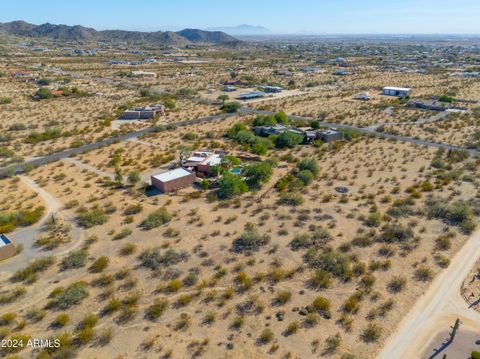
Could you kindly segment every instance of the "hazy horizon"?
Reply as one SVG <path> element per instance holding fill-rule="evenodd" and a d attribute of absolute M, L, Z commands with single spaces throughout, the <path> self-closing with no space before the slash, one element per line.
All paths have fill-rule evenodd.
<path fill-rule="evenodd" d="M 312 3 L 307 0 L 298 0 L 294 2 L 286 0 L 256 2 L 249 0 L 233 5 L 223 4 L 210 0 L 199 1 L 185 0 L 181 3 L 152 3 L 146 0 L 139 0 L 134 3 L 122 3 L 120 7 L 118 1 L 106 0 L 101 2 L 89 0 L 85 0 L 80 3 L 65 3 L 57 0 L 41 3 L 31 0 L 25 0 L 20 3 L 3 4 L 0 22 L 7 22 L 21 20 L 36 24 L 48 23 L 87 26 L 98 30 L 113 29 L 145 31 L 175 31 L 185 28 L 194 28 L 205 29 L 219 27 L 232 27 L 242 24 L 265 27 L 274 34 L 289 35 L 302 35 L 306 34 L 325 35 L 445 35 L 480 35 L 480 25 L 477 19 L 480 12 L 480 3 L 472 0 L 458 0 L 454 3 L 443 0 L 406 0 L 401 3 L 388 3 L 377 0 L 367 0 L 360 2 L 353 0 L 325 1 Z"/>

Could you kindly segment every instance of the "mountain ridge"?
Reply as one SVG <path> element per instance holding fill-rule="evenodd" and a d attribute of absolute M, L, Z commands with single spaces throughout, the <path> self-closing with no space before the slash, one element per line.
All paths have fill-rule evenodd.
<path fill-rule="evenodd" d="M 220 31 L 208 31 L 196 29 L 185 29 L 177 32 L 167 31 L 144 32 L 138 31 L 116 30 L 103 30 L 99 31 L 92 28 L 79 25 L 69 26 L 69 25 L 45 23 L 40 25 L 36 25 L 20 20 L 4 23 L 0 23 L 0 34 L 24 37 L 37 38 L 46 38 L 63 41 L 107 41 L 140 42 L 159 45 L 184 46 L 195 44 L 226 45 L 236 45 L 242 42 L 232 36 Z"/>

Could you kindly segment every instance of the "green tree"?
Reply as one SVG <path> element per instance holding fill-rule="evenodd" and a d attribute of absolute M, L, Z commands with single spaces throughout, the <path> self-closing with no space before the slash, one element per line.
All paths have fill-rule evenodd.
<path fill-rule="evenodd" d="M 53 98 L 53 94 L 51 92 L 48 88 L 41 88 L 37 91 L 36 95 L 37 95 L 39 99 L 48 99 Z"/>
<path fill-rule="evenodd" d="M 122 184 L 123 182 L 123 174 L 121 168 L 117 166 L 115 169 L 115 173 L 114 178 L 116 183 L 118 184 Z"/>
<path fill-rule="evenodd" d="M 222 102 L 223 107 L 224 106 L 226 101 L 229 100 L 229 96 L 226 94 L 222 94 L 217 97 L 217 100 Z"/>
<path fill-rule="evenodd" d="M 286 124 L 289 122 L 289 119 L 285 112 L 281 111 L 275 114 L 274 117 L 277 123 Z"/>
<path fill-rule="evenodd" d="M 141 179 L 139 170 L 132 170 L 128 175 L 127 180 L 130 185 L 135 186 Z"/>
<path fill-rule="evenodd" d="M 296 145 L 302 143 L 303 139 L 303 136 L 299 135 L 299 134 L 288 131 L 287 131 L 282 134 L 276 138 L 275 143 L 278 148 L 286 148 L 284 147 L 292 148 Z"/>
<path fill-rule="evenodd" d="M 251 187 L 259 187 L 263 183 L 267 183 L 270 179 L 273 173 L 273 170 L 271 166 L 268 162 L 260 162 L 245 166 L 243 174 L 245 175 L 247 184 Z"/>
<path fill-rule="evenodd" d="M 222 199 L 226 199 L 245 192 L 249 189 L 243 180 L 237 176 L 227 172 L 222 177 L 219 181 L 218 197 Z"/>
<path fill-rule="evenodd" d="M 163 102 L 164 105 L 167 109 L 171 110 L 176 108 L 176 104 L 174 100 L 170 98 L 166 98 Z"/>
<path fill-rule="evenodd" d="M 211 181 L 207 179 L 203 179 L 201 182 L 201 186 L 204 191 L 205 191 L 209 189 L 211 185 Z"/>
<path fill-rule="evenodd" d="M 300 171 L 307 170 L 308 170 L 315 176 L 317 175 L 319 170 L 317 162 L 314 158 L 304 158 L 299 162 L 297 166 Z"/>
<path fill-rule="evenodd" d="M 315 129 L 319 129 L 320 127 L 320 122 L 315 120 L 316 121 L 312 121 L 310 124 L 311 128 Z"/>
<path fill-rule="evenodd" d="M 241 107 L 241 105 L 240 103 L 235 101 L 236 102 L 231 102 L 225 103 L 222 107 L 223 111 L 227 113 L 234 113 L 238 111 Z"/>

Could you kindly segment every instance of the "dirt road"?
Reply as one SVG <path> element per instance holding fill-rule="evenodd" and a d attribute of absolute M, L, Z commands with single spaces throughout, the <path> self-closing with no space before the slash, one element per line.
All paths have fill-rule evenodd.
<path fill-rule="evenodd" d="M 405 359 L 422 358 L 422 353 L 439 331 L 448 330 L 457 317 L 472 329 L 480 330 L 480 313 L 468 308 L 460 293 L 461 284 L 470 271 L 472 267 L 480 256 L 480 231 L 474 234 L 453 259 L 449 267 L 436 278 L 432 284 L 399 325 L 397 330 L 392 334 L 377 359 Z"/>

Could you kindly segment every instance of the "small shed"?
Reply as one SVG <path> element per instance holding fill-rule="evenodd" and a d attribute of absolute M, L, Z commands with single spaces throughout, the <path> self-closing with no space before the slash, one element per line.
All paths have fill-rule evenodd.
<path fill-rule="evenodd" d="M 393 87 L 384 87 L 383 90 L 383 95 L 390 96 L 402 97 L 406 97 L 410 95 L 412 91 L 412 89 L 411 88 Z"/>
<path fill-rule="evenodd" d="M 10 239 L 4 234 L 0 234 L 0 261 L 7 259 L 16 255 L 17 253 L 17 249 L 14 243 L 12 243 Z"/>
<path fill-rule="evenodd" d="M 318 134 L 318 138 L 322 141 L 326 143 L 332 142 L 334 141 L 341 140 L 343 137 L 342 133 L 338 131 L 330 129 L 328 130 L 320 131 Z"/>
<path fill-rule="evenodd" d="M 151 184 L 163 193 L 168 193 L 174 191 L 178 189 L 187 187 L 191 185 L 195 182 L 196 177 L 194 173 L 190 172 L 183 168 L 178 168 L 173 170 L 158 174 L 151 177 Z"/>

